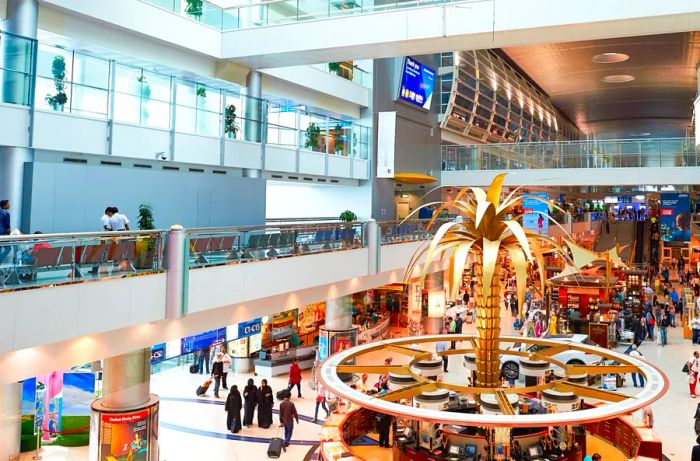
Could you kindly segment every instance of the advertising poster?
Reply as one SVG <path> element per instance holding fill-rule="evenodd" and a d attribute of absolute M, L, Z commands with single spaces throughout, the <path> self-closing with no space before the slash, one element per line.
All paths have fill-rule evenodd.
<path fill-rule="evenodd" d="M 321 330 L 319 336 L 319 343 L 317 353 L 317 360 L 321 361 L 325 360 L 328 356 L 328 332 Z"/>
<path fill-rule="evenodd" d="M 325 303 L 318 303 L 314 304 L 311 304 L 299 309 L 298 322 L 299 334 L 301 335 L 313 333 L 317 331 L 320 324 L 322 324 L 325 318 Z"/>
<path fill-rule="evenodd" d="M 435 80 L 435 71 L 410 57 L 405 57 L 399 93 L 399 99 L 426 110 L 430 110 Z"/>
<path fill-rule="evenodd" d="M 675 192 L 671 193 L 662 193 L 660 197 L 660 221 L 661 239 L 665 241 L 689 242 L 691 237 L 690 224 L 691 220 L 690 207 L 690 198 L 688 193 L 682 193 Z"/>
<path fill-rule="evenodd" d="M 65 446 L 87 446 L 89 442 L 91 403 L 95 397 L 95 374 L 90 372 L 73 372 L 63 374 L 63 394 L 60 419 L 61 432 L 56 443 Z"/>
<path fill-rule="evenodd" d="M 395 147 L 396 125 L 396 112 L 379 112 L 377 124 L 377 178 L 393 178 L 395 173 Z"/>
<path fill-rule="evenodd" d="M 523 200 L 522 205 L 524 215 L 522 219 L 522 224 L 524 228 L 532 230 L 544 235 L 548 235 L 548 224 L 549 204 L 548 206 L 549 197 L 547 193 L 534 193 L 526 195 Z"/>
<path fill-rule="evenodd" d="M 37 409 L 37 382 L 36 377 L 22 381 L 21 409 L 21 439 L 20 446 L 21 452 L 33 451 L 36 447 L 36 430 L 37 426 L 35 422 L 35 418 Z"/>
<path fill-rule="evenodd" d="M 148 457 L 148 447 L 146 443 L 148 439 L 149 415 L 149 409 L 127 413 L 101 414 L 100 429 L 102 435 L 99 460 L 104 461 L 146 461 Z"/>
<path fill-rule="evenodd" d="M 287 338 L 296 333 L 297 317 L 298 309 L 291 309 L 291 310 L 280 312 L 273 315 L 272 320 L 272 339 L 275 340 Z"/>

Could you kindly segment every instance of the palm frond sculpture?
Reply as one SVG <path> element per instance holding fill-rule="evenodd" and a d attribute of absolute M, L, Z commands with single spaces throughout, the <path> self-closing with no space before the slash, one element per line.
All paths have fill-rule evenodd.
<path fill-rule="evenodd" d="M 475 274 L 477 278 L 476 295 L 476 325 L 478 337 L 475 346 L 478 385 L 486 387 L 497 387 L 500 383 L 500 370 L 499 351 L 501 296 L 500 269 L 507 254 L 515 272 L 519 305 L 523 307 L 526 289 L 528 263 L 537 262 L 539 271 L 541 292 L 544 293 L 545 275 L 544 254 L 556 250 L 574 267 L 580 268 L 589 262 L 580 259 L 581 254 L 574 250 L 570 258 L 568 249 L 559 245 L 553 239 L 524 228 L 519 222 L 523 214 L 507 220 L 507 216 L 514 207 L 521 204 L 525 196 L 517 195 L 518 187 L 501 202 L 502 185 L 506 174 L 496 175 L 486 191 L 476 187 L 466 187 L 459 190 L 453 200 L 429 203 L 423 206 L 440 204 L 427 228 L 430 228 L 441 211 L 449 208 L 458 210 L 460 218 L 441 225 L 433 238 L 416 251 L 407 267 L 406 280 L 410 279 L 412 273 L 421 258 L 425 256 L 421 280 L 422 287 L 432 262 L 449 258 L 449 281 L 452 300 L 457 297 L 463 273 L 470 254 L 476 257 Z M 549 203 L 536 196 L 529 197 Z M 570 241 L 566 246 L 575 246 Z M 558 226 L 564 230 L 559 224 L 552 220 Z"/>

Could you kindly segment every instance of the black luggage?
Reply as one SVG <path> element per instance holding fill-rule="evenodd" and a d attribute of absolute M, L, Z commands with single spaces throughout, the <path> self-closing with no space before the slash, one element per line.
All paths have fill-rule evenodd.
<path fill-rule="evenodd" d="M 282 389 L 277 392 L 276 391 L 276 396 L 277 400 L 281 401 L 285 399 L 286 396 L 289 391 L 288 389 Z"/>
<path fill-rule="evenodd" d="M 192 374 L 194 374 L 198 373 L 199 369 L 197 364 L 191 364 L 189 368 L 189 372 Z"/>
<path fill-rule="evenodd" d="M 278 428 L 277 437 L 271 438 L 268 447 L 267 454 L 269 458 L 279 458 L 281 455 L 284 448 L 284 440 L 279 437 L 279 430 Z"/>
<path fill-rule="evenodd" d="M 208 390 L 211 384 L 211 380 L 208 379 L 201 385 L 197 388 L 196 393 L 197 396 L 201 396 L 205 394 Z"/>

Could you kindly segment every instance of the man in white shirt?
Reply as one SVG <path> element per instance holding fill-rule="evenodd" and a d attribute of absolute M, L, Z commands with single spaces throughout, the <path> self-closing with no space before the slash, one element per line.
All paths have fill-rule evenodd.
<path fill-rule="evenodd" d="M 128 218 L 124 215 L 120 213 L 116 207 L 112 207 L 113 215 L 109 218 L 108 225 L 112 231 L 124 231 L 129 230 L 129 222 Z"/>
<path fill-rule="evenodd" d="M 100 221 L 101 221 L 102 230 L 107 231 L 111 231 L 111 229 L 109 226 L 109 220 L 113 214 L 112 207 L 107 207 Z"/>
<path fill-rule="evenodd" d="M 645 383 L 644 376 L 640 373 L 632 372 L 632 378 L 634 387 L 637 387 L 637 377 L 639 377 L 640 384 L 643 389 Z M 629 355 L 636 358 L 641 359 L 643 358 L 643 354 L 638 350 L 637 345 L 633 345 L 632 349 L 629 353 Z"/>

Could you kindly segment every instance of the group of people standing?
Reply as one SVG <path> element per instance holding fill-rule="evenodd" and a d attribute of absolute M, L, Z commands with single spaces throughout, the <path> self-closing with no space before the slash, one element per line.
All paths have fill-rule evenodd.
<path fill-rule="evenodd" d="M 248 379 L 247 385 L 243 388 L 243 395 L 239 392 L 237 384 L 232 386 L 226 401 L 225 408 L 227 415 L 226 425 L 229 430 L 233 433 L 238 433 L 244 427 L 248 427 L 253 426 L 254 414 L 257 407 L 257 423 L 259 427 L 265 429 L 270 427 L 273 421 L 272 412 L 274 404 L 273 392 L 266 379 L 263 379 L 259 387 L 256 386 L 253 379 Z M 241 420 L 241 410 L 243 410 L 243 417 Z"/>

